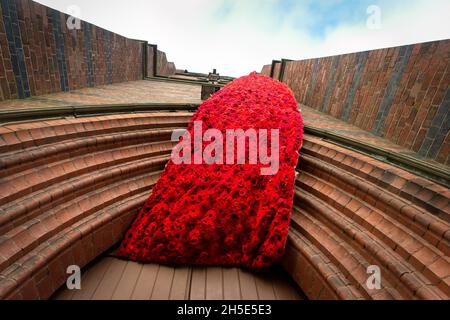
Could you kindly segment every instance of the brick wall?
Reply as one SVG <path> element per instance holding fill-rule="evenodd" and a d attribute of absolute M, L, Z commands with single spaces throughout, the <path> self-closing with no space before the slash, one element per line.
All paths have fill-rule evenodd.
<path fill-rule="evenodd" d="M 167 58 L 166 53 L 163 52 L 159 50 L 157 50 L 157 75 L 160 76 L 169 76 L 175 74 L 176 70 L 175 64 L 171 62 L 168 62 Z"/>
<path fill-rule="evenodd" d="M 271 68 L 272 67 L 269 63 L 268 65 L 264 65 L 262 70 L 261 73 L 262 74 L 268 76 L 270 76 Z"/>
<path fill-rule="evenodd" d="M 151 77 L 154 76 L 154 58 L 155 46 L 149 45 L 147 47 L 147 77 Z"/>
<path fill-rule="evenodd" d="M 282 81 L 291 87 L 300 103 L 321 111 L 383 137 L 418 153 L 424 157 L 434 159 L 441 163 L 450 164 L 450 47 L 450 40 L 432 42 L 315 59 L 296 61 L 286 61 Z M 281 73 L 275 68 L 274 77 L 278 77 Z"/>
<path fill-rule="evenodd" d="M 0 0 L 0 100 L 14 99 L 95 86 L 142 79 L 145 67 L 144 54 L 145 42 L 126 38 L 83 21 L 79 30 L 69 30 L 66 23 L 69 16 L 30 0 Z M 147 76 L 153 76 L 153 46 L 147 46 Z M 161 56 L 162 70 L 162 75 L 169 75 L 174 67 L 174 63 L 168 63 L 163 52 L 159 51 Z"/>
<path fill-rule="evenodd" d="M 273 76 L 275 79 L 279 79 L 280 75 L 281 67 L 281 63 L 279 62 L 274 62 L 273 65 Z"/>
<path fill-rule="evenodd" d="M 160 76 L 167 77 L 175 74 L 177 70 L 175 64 L 167 60 L 167 56 L 165 52 L 158 50 L 156 45 L 148 45 L 147 50 L 147 77 Z M 156 70 L 154 69 L 156 65 Z M 156 58 L 155 56 L 156 53 Z"/>

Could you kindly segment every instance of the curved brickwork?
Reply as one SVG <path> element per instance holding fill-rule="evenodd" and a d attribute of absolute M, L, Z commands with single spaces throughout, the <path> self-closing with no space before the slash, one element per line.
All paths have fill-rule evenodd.
<path fill-rule="evenodd" d="M 400 169 L 311 136 L 306 136 L 299 167 L 296 195 L 287 253 L 283 260 L 283 264 L 310 299 L 449 299 L 450 295 L 450 190 Z M 367 268 L 374 265 L 380 267 L 382 286 L 380 290 L 367 289 Z"/>
<path fill-rule="evenodd" d="M 170 140 L 171 134 L 175 128 L 183 128 L 191 116 L 190 112 L 133 114 L 72 119 L 52 120 L 7 125 L 1 128 L 0 143 L 0 195 L 0 298 L 47 299 L 65 282 L 67 266 L 74 264 L 84 266 L 120 240 L 124 231 L 140 208 L 169 158 L 173 144 Z"/>
<path fill-rule="evenodd" d="M 47 299 L 65 283 L 67 266 L 74 264 L 84 266 L 117 243 L 144 202 L 169 157 L 172 146 L 170 135 L 174 128 L 184 128 L 193 114 L 186 112 L 128 114 L 72 119 L 47 120 L 6 125 L 0 128 L 0 298 L 19 299 Z M 310 299 L 450 299 L 450 190 L 401 169 L 310 135 L 306 135 L 299 166 L 293 215 L 286 254 L 281 263 Z M 367 267 L 374 265 L 381 269 L 382 290 L 371 290 L 366 287 Z"/>

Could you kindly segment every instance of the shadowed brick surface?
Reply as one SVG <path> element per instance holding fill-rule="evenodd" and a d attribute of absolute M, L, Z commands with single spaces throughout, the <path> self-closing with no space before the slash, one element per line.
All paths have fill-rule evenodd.
<path fill-rule="evenodd" d="M 390 112 L 395 96 L 407 64 L 410 58 L 413 47 L 412 45 L 400 48 L 398 56 L 390 79 L 385 90 L 386 90 L 381 104 L 376 116 L 375 120 L 372 126 L 372 130 L 376 135 L 381 135 L 384 130 L 387 116 Z"/>
<path fill-rule="evenodd" d="M 17 94 L 19 98 L 29 97 L 31 93 L 30 92 L 29 83 L 28 83 L 24 49 L 22 44 L 22 40 L 19 27 L 19 20 L 17 8 L 15 1 L 9 0 L 1 0 L 1 17 L 3 20 L 2 29 L 0 29 L 0 33 L 3 33 L 3 40 L 2 51 L 5 47 L 5 33 L 9 50 L 10 64 L 6 64 L 7 66 L 11 66 L 14 74 L 16 84 Z M 3 78 L 6 73 L 2 71 L 1 75 Z M 8 90 L 4 85 L 6 93 Z M 7 54 L 5 51 L 5 55 L 7 58 Z"/>
<path fill-rule="evenodd" d="M 329 111 L 331 96 L 331 91 L 334 87 L 336 79 L 336 74 L 340 59 L 340 56 L 336 56 L 331 59 L 332 60 L 331 67 L 331 73 L 327 83 L 324 95 L 324 99 L 320 110 L 323 112 L 328 113 Z"/>
<path fill-rule="evenodd" d="M 273 77 L 276 79 L 279 79 L 280 75 L 281 68 L 281 64 L 280 62 L 276 62 L 274 65 Z"/>

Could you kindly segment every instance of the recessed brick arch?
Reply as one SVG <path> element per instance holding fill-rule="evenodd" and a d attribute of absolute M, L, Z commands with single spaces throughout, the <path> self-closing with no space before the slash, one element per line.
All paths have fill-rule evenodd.
<path fill-rule="evenodd" d="M 110 115 L 72 119 L 56 119 L 3 125 L 0 130 L 1 175 L 0 224 L 0 297 L 14 299 L 47 299 L 65 283 L 67 266 L 74 264 L 84 266 L 117 243 L 144 202 L 169 157 L 172 146 L 170 135 L 173 129 L 186 127 L 192 112 L 149 113 Z M 281 263 L 310 299 L 445 299 L 449 298 L 450 189 L 371 157 L 334 144 L 312 135 L 306 135 L 298 170 L 294 209 L 286 254 Z M 369 265 L 379 266 L 383 280 L 381 290 L 371 290 L 365 287 Z"/>

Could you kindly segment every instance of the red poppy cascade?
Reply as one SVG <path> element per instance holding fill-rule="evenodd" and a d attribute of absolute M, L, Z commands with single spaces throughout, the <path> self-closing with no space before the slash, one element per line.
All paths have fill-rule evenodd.
<path fill-rule="evenodd" d="M 279 165 L 272 175 L 260 174 L 268 164 L 241 162 L 219 164 L 203 159 L 201 164 L 194 164 L 195 150 L 190 164 L 176 164 L 172 157 L 142 209 L 126 234 L 117 252 L 117 256 L 134 261 L 160 263 L 164 264 L 242 267 L 255 270 L 268 267 L 283 255 L 287 237 L 293 203 L 296 167 L 303 138 L 303 120 L 292 92 L 286 85 L 265 76 L 254 73 L 236 80 L 226 86 L 201 105 L 194 115 L 187 129 L 187 133 L 194 134 L 195 124 L 201 121 L 203 131 L 216 128 L 226 136 L 227 130 L 279 130 Z M 250 141 L 245 142 L 246 155 L 250 154 Z M 226 142 L 223 140 L 223 158 L 226 158 Z M 203 144 L 205 149 L 211 141 Z"/>

